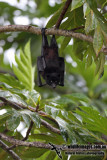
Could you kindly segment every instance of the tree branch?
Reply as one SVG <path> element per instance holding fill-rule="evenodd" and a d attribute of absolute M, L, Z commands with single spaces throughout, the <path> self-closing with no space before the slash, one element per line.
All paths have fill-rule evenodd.
<path fill-rule="evenodd" d="M 5 104 L 9 104 L 10 105 L 14 108 L 17 109 L 22 109 L 20 106 L 13 102 L 6 99 L 7 98 L 1 97 L 0 96 L 0 100 L 2 100 Z"/>
<path fill-rule="evenodd" d="M 0 138 L 16 146 L 26 146 L 30 147 L 43 148 L 50 149 L 50 145 L 49 144 L 45 144 L 40 142 L 27 142 L 20 140 L 15 139 L 2 133 L 0 133 Z"/>
<path fill-rule="evenodd" d="M 44 143 L 40 142 L 26 142 L 21 140 L 15 139 L 12 137 L 6 135 L 2 133 L 0 133 L 0 138 L 16 146 L 23 146 L 32 147 L 39 148 L 52 149 L 52 146 L 49 144 Z M 89 148 L 85 147 L 83 149 L 83 146 L 84 145 L 80 145 L 78 146 L 82 146 L 80 149 L 80 147 L 75 148 L 77 147 L 73 147 L 74 146 L 72 145 L 70 146 L 73 146 L 69 148 L 67 147 L 69 146 L 63 145 L 53 145 L 58 148 L 56 149 L 60 149 L 64 151 L 82 151 L 80 152 L 87 151 L 99 151 L 102 149 L 95 147 L 94 143 L 93 145 L 90 146 L 92 147 L 87 147 Z M 104 149 L 105 151 L 107 147 L 107 145 L 103 145 L 106 146 L 106 148 Z M 102 146 L 102 145 L 98 145 L 101 146 Z"/>
<path fill-rule="evenodd" d="M 21 159 L 14 151 L 10 150 L 8 150 L 9 147 L 3 142 L 0 140 L 0 147 L 4 150 L 9 153 L 14 160 L 21 160 Z"/>
<path fill-rule="evenodd" d="M 6 105 L 6 103 L 5 102 L 1 102 L 0 105 L 0 107 L 2 107 Z"/>
<path fill-rule="evenodd" d="M 65 3 L 64 8 L 63 8 L 61 13 L 56 23 L 55 28 L 57 28 L 58 29 L 61 23 L 61 21 L 62 21 L 65 14 L 69 6 L 72 1 L 73 0 L 67 0 Z"/>
<path fill-rule="evenodd" d="M 83 34 L 84 33 L 78 33 L 68 30 L 64 30 L 60 29 L 50 28 L 51 29 L 46 29 L 46 35 L 56 35 L 61 36 L 72 37 L 86 41 L 93 43 L 93 39 L 92 36 Z M 10 25 L 6 26 L 0 26 L 0 33 L 5 32 L 14 32 L 21 31 L 28 32 L 39 35 L 41 34 L 41 29 L 33 26 L 25 25 Z M 103 53 L 107 54 L 107 49 L 104 45 L 101 50 L 101 52 L 105 52 Z"/>
<path fill-rule="evenodd" d="M 51 130 L 51 131 L 55 133 L 60 134 L 60 130 L 52 126 L 47 122 L 42 119 L 41 120 L 41 124 L 43 125 L 47 128 Z"/>

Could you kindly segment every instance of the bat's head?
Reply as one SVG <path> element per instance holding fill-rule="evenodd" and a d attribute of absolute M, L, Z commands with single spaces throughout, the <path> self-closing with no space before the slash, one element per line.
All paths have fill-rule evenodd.
<path fill-rule="evenodd" d="M 57 70 L 53 71 L 55 70 L 52 70 L 46 74 L 46 83 L 51 86 L 53 87 L 51 88 L 56 88 L 57 85 L 59 85 L 60 79 L 60 74 Z"/>

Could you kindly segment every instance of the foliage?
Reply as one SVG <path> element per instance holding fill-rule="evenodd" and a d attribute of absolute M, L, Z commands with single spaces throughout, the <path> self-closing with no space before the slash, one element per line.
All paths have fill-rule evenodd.
<path fill-rule="evenodd" d="M 93 37 L 93 44 L 82 40 L 69 37 L 56 37 L 60 47 L 59 51 L 65 58 L 66 67 L 65 84 L 64 88 L 58 87 L 54 90 L 47 86 L 42 88 L 37 88 L 37 77 L 35 73 L 36 69 L 36 59 L 39 54 L 40 56 L 40 48 L 41 44 L 39 36 L 26 33 L 16 33 L 0 34 L 1 42 L 3 49 L 4 54 L 0 54 L 0 70 L 4 69 L 8 71 L 7 75 L 0 73 L 0 104 L 2 101 L 4 97 L 7 101 L 4 106 L 0 107 L 0 113 L 4 112 L 6 113 L 0 115 L 0 133 L 8 130 L 7 135 L 15 137 L 17 139 L 23 139 L 23 131 L 28 129 L 30 127 L 31 121 L 34 123 L 27 141 L 31 142 L 38 141 L 46 144 L 50 142 L 54 144 L 62 145 L 65 144 L 97 144 L 101 143 L 106 144 L 107 128 L 107 107 L 106 109 L 107 101 L 107 65 L 105 59 L 105 54 L 101 50 L 103 45 L 107 46 L 107 27 L 106 23 L 107 19 L 107 15 L 104 11 L 107 2 L 104 0 L 100 1 L 86 0 L 72 0 L 72 4 L 69 7 L 60 26 L 61 29 L 70 30 L 81 26 L 85 27 L 78 30 L 78 33 L 82 33 Z M 37 17 L 41 18 L 43 16 L 47 17 L 53 14 L 47 23 L 47 28 L 53 27 L 55 25 L 65 3 L 55 3 L 54 7 L 50 6 L 47 0 L 42 2 L 37 0 L 38 1 L 33 1 L 37 6 L 36 12 L 31 11 L 29 3 L 26 6 L 26 10 L 24 11 L 20 8 L 12 6 L 8 3 L 0 2 L 1 15 L 4 16 L 4 20 L 12 24 L 14 23 L 15 11 L 19 10 L 21 15 L 27 15 L 30 21 L 33 22 L 33 18 Z M 17 147 L 13 150 L 23 159 L 30 160 L 48 159 L 57 160 L 59 159 L 55 152 L 50 150 L 31 147 L 26 147 Z M 12 64 L 12 67 L 4 63 L 5 51 L 11 47 L 15 47 L 16 53 L 20 48 L 20 55 L 15 54 L 16 65 Z M 61 134 L 55 133 L 43 125 L 42 120 L 48 123 L 53 127 L 60 130 Z M 0 148 L 0 158 L 4 160 L 7 159 L 12 159 Z M 85 159 L 85 156 L 73 156 L 72 159 Z M 66 160 L 68 157 L 62 151 L 63 159 Z M 13 40 L 9 42 L 9 37 L 13 38 Z M 102 157 L 96 157 L 96 159 L 102 159 Z M 74 44 L 70 44 L 72 40 Z M 18 126 L 22 125 L 22 129 Z M 15 46 L 15 41 L 18 44 Z M 5 41 L 5 45 L 2 44 Z M 1 20 L 1 25 L 3 25 Z"/>

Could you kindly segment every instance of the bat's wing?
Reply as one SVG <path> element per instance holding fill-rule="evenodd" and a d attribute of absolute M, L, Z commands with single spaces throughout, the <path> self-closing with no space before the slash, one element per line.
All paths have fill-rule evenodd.
<path fill-rule="evenodd" d="M 45 29 L 47 28 L 43 28 L 41 29 L 42 35 L 42 43 L 41 56 L 44 56 L 44 49 L 49 47 L 48 40 L 47 41 L 47 36 L 45 34 Z"/>
<path fill-rule="evenodd" d="M 50 45 L 51 49 L 52 47 L 54 51 L 55 49 L 55 54 L 56 52 L 58 56 L 58 47 L 55 37 L 55 35 L 53 35 L 51 39 Z"/>
<path fill-rule="evenodd" d="M 64 58 L 63 57 L 59 57 L 59 61 L 60 73 L 60 86 L 64 86 L 64 75 L 65 67 Z"/>
<path fill-rule="evenodd" d="M 37 56 L 37 65 L 38 77 L 37 75 L 38 79 L 38 84 L 39 88 L 41 86 L 43 86 L 42 83 L 41 78 L 41 74 L 44 70 L 44 68 L 42 58 L 40 55 L 38 58 Z"/>
<path fill-rule="evenodd" d="M 40 72 L 43 72 L 46 67 L 46 63 L 44 57 L 43 56 L 39 56 L 38 58 L 37 56 L 37 67 Z"/>
<path fill-rule="evenodd" d="M 57 41 L 56 43 L 55 35 L 53 35 L 51 39 L 50 46 L 50 47 L 54 47 L 58 48 Z"/>

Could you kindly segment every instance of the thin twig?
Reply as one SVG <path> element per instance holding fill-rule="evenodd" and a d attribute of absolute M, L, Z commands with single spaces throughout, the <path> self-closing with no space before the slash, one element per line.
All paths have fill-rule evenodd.
<path fill-rule="evenodd" d="M 21 160 L 21 159 L 14 151 L 10 150 L 8 150 L 9 147 L 3 142 L 0 140 L 0 147 L 4 150 L 9 153 L 14 160 Z"/>
<path fill-rule="evenodd" d="M 65 3 L 64 8 L 63 8 L 61 13 L 56 23 L 55 28 L 57 28 L 58 29 L 61 23 L 61 21 L 62 21 L 65 14 L 69 6 L 72 1 L 73 0 L 67 0 Z"/>
<path fill-rule="evenodd" d="M 27 140 L 33 126 L 34 123 L 35 122 L 31 121 L 30 125 L 27 131 L 26 135 L 22 140 L 22 141 L 26 141 Z"/>
<path fill-rule="evenodd" d="M 86 26 L 81 26 L 71 29 L 71 31 L 75 31 L 81 29 L 82 29 Z"/>
<path fill-rule="evenodd" d="M 77 33 L 76 31 L 76 33 L 72 31 L 68 30 L 64 30 L 60 29 L 50 28 L 51 29 L 46 29 L 46 35 L 56 35 L 61 36 L 72 37 L 86 41 L 93 43 L 93 39 L 92 36 L 83 34 L 84 33 Z M 20 31 L 29 32 L 34 34 L 41 35 L 41 29 L 33 26 L 25 25 L 10 25 L 6 26 L 0 26 L 0 33 L 5 32 L 15 32 Z M 107 54 L 107 47 L 103 46 L 101 50 L 100 51 L 106 54 Z"/>
<path fill-rule="evenodd" d="M 34 122 L 32 120 L 30 124 L 30 125 L 26 133 L 26 135 L 22 140 L 22 141 L 26 141 L 27 140 L 33 126 Z M 9 147 L 8 150 L 10 150 L 17 147 L 17 145 L 13 145 Z"/>
<path fill-rule="evenodd" d="M 3 74 L 9 74 L 14 77 L 16 78 L 15 74 L 9 71 L 7 71 L 3 69 L 0 68 L 0 73 Z"/>

